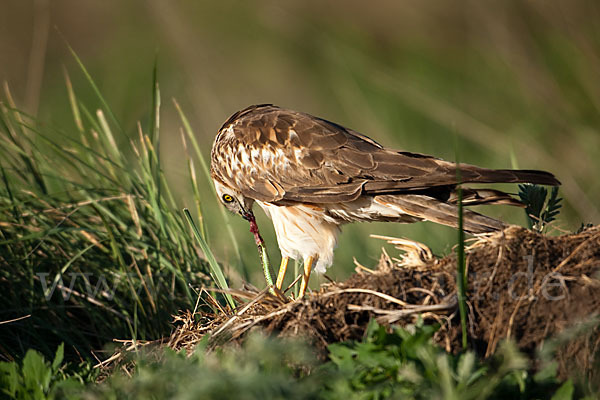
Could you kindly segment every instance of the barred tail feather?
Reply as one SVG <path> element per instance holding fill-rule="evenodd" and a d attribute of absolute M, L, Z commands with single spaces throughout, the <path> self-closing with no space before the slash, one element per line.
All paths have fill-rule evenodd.
<path fill-rule="evenodd" d="M 454 204 L 449 204 L 428 196 L 422 195 L 380 195 L 373 198 L 378 203 L 394 209 L 401 214 L 407 214 L 420 219 L 437 223 L 456 228 L 458 228 L 458 206 Z M 470 234 L 476 234 L 492 232 L 502 230 L 508 226 L 503 222 L 463 208 L 463 227 L 464 231 Z"/>
<path fill-rule="evenodd" d="M 545 171 L 533 170 L 487 169 L 469 165 L 461 164 L 461 172 L 464 183 L 528 183 L 553 186 L 559 186 L 560 182 L 553 174 Z"/>
<path fill-rule="evenodd" d="M 464 206 L 480 205 L 485 204 L 508 205 L 520 207 L 526 207 L 523 203 L 517 199 L 513 198 L 510 194 L 497 190 L 491 189 L 462 188 L 462 202 Z M 447 201 L 452 204 L 457 204 L 458 200 L 458 195 L 457 191 L 453 191 L 450 195 Z"/>

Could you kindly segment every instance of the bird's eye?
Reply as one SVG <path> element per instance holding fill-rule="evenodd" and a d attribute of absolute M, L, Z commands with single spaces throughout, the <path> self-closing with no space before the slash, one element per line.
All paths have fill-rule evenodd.
<path fill-rule="evenodd" d="M 232 200 L 234 200 L 232 196 L 228 194 L 224 194 L 222 197 L 223 201 L 227 203 L 230 203 L 234 201 Z"/>

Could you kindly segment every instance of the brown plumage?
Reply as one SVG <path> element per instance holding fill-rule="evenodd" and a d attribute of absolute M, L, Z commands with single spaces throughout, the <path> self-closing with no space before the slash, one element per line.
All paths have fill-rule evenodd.
<path fill-rule="evenodd" d="M 308 224 L 307 217 L 319 232 L 325 224 L 331 224 L 331 234 L 336 236 L 340 224 L 353 221 L 383 221 L 411 222 L 427 220 L 454 227 L 458 226 L 456 185 L 460 183 L 533 183 L 547 185 L 560 185 L 559 181 L 549 172 L 530 170 L 494 170 L 461 163 L 459 175 L 455 163 L 426 155 L 389 149 L 361 134 L 332 122 L 304 113 L 288 110 L 271 105 L 255 105 L 235 113 L 222 126 L 215 140 L 211 155 L 211 174 L 220 195 L 226 192 L 235 198 L 244 212 L 256 201 L 273 219 L 283 257 L 304 258 L 311 257 L 317 264 L 317 270 L 323 270 L 331 261 L 333 248 L 323 249 L 319 241 L 327 242 L 326 246 L 335 246 L 335 238 L 308 237 L 292 239 L 282 231 L 287 227 L 274 219 Z M 519 201 L 498 190 L 464 188 L 464 205 L 491 204 L 521 205 Z M 464 226 L 466 231 L 475 234 L 502 229 L 505 223 L 465 209 Z M 294 243 L 304 242 L 313 242 L 301 248 L 294 248 Z"/>

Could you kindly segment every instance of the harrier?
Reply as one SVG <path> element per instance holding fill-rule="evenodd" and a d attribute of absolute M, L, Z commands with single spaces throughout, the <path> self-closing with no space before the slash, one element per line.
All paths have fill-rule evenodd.
<path fill-rule="evenodd" d="M 289 258 L 304 261 L 304 272 L 301 283 L 300 296 L 304 295 L 313 265 L 317 273 L 323 273 L 331 263 L 341 225 L 356 221 L 384 221 L 406 223 L 429 221 L 453 227 L 458 227 L 457 185 L 465 183 L 531 183 L 556 186 L 561 184 L 551 173 L 532 170 L 488 169 L 461 163 L 457 172 L 457 164 L 427 155 L 388 149 L 366 136 L 332 122 L 304 113 L 266 104 L 250 106 L 232 115 L 218 131 L 211 153 L 211 175 L 220 201 L 231 211 L 254 223 L 252 205 L 256 202 L 273 222 L 282 258 L 275 286 L 281 289 Z M 463 188 L 463 205 L 496 204 L 523 205 L 507 193 L 490 189 Z M 463 216 L 464 231 L 473 234 L 491 232 L 503 229 L 506 223 L 465 209 Z"/>

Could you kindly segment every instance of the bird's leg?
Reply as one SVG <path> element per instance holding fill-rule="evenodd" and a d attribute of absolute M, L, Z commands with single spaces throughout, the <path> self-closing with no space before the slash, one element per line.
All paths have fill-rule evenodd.
<path fill-rule="evenodd" d="M 288 264 L 289 258 L 290 257 L 282 257 L 280 266 L 276 282 L 276 285 L 277 289 L 281 290 L 285 276 Z"/>
<path fill-rule="evenodd" d="M 313 256 L 309 256 L 309 257 L 305 259 L 304 264 L 304 274 L 303 274 L 298 298 L 302 298 L 304 295 L 306 291 L 314 260 Z"/>

